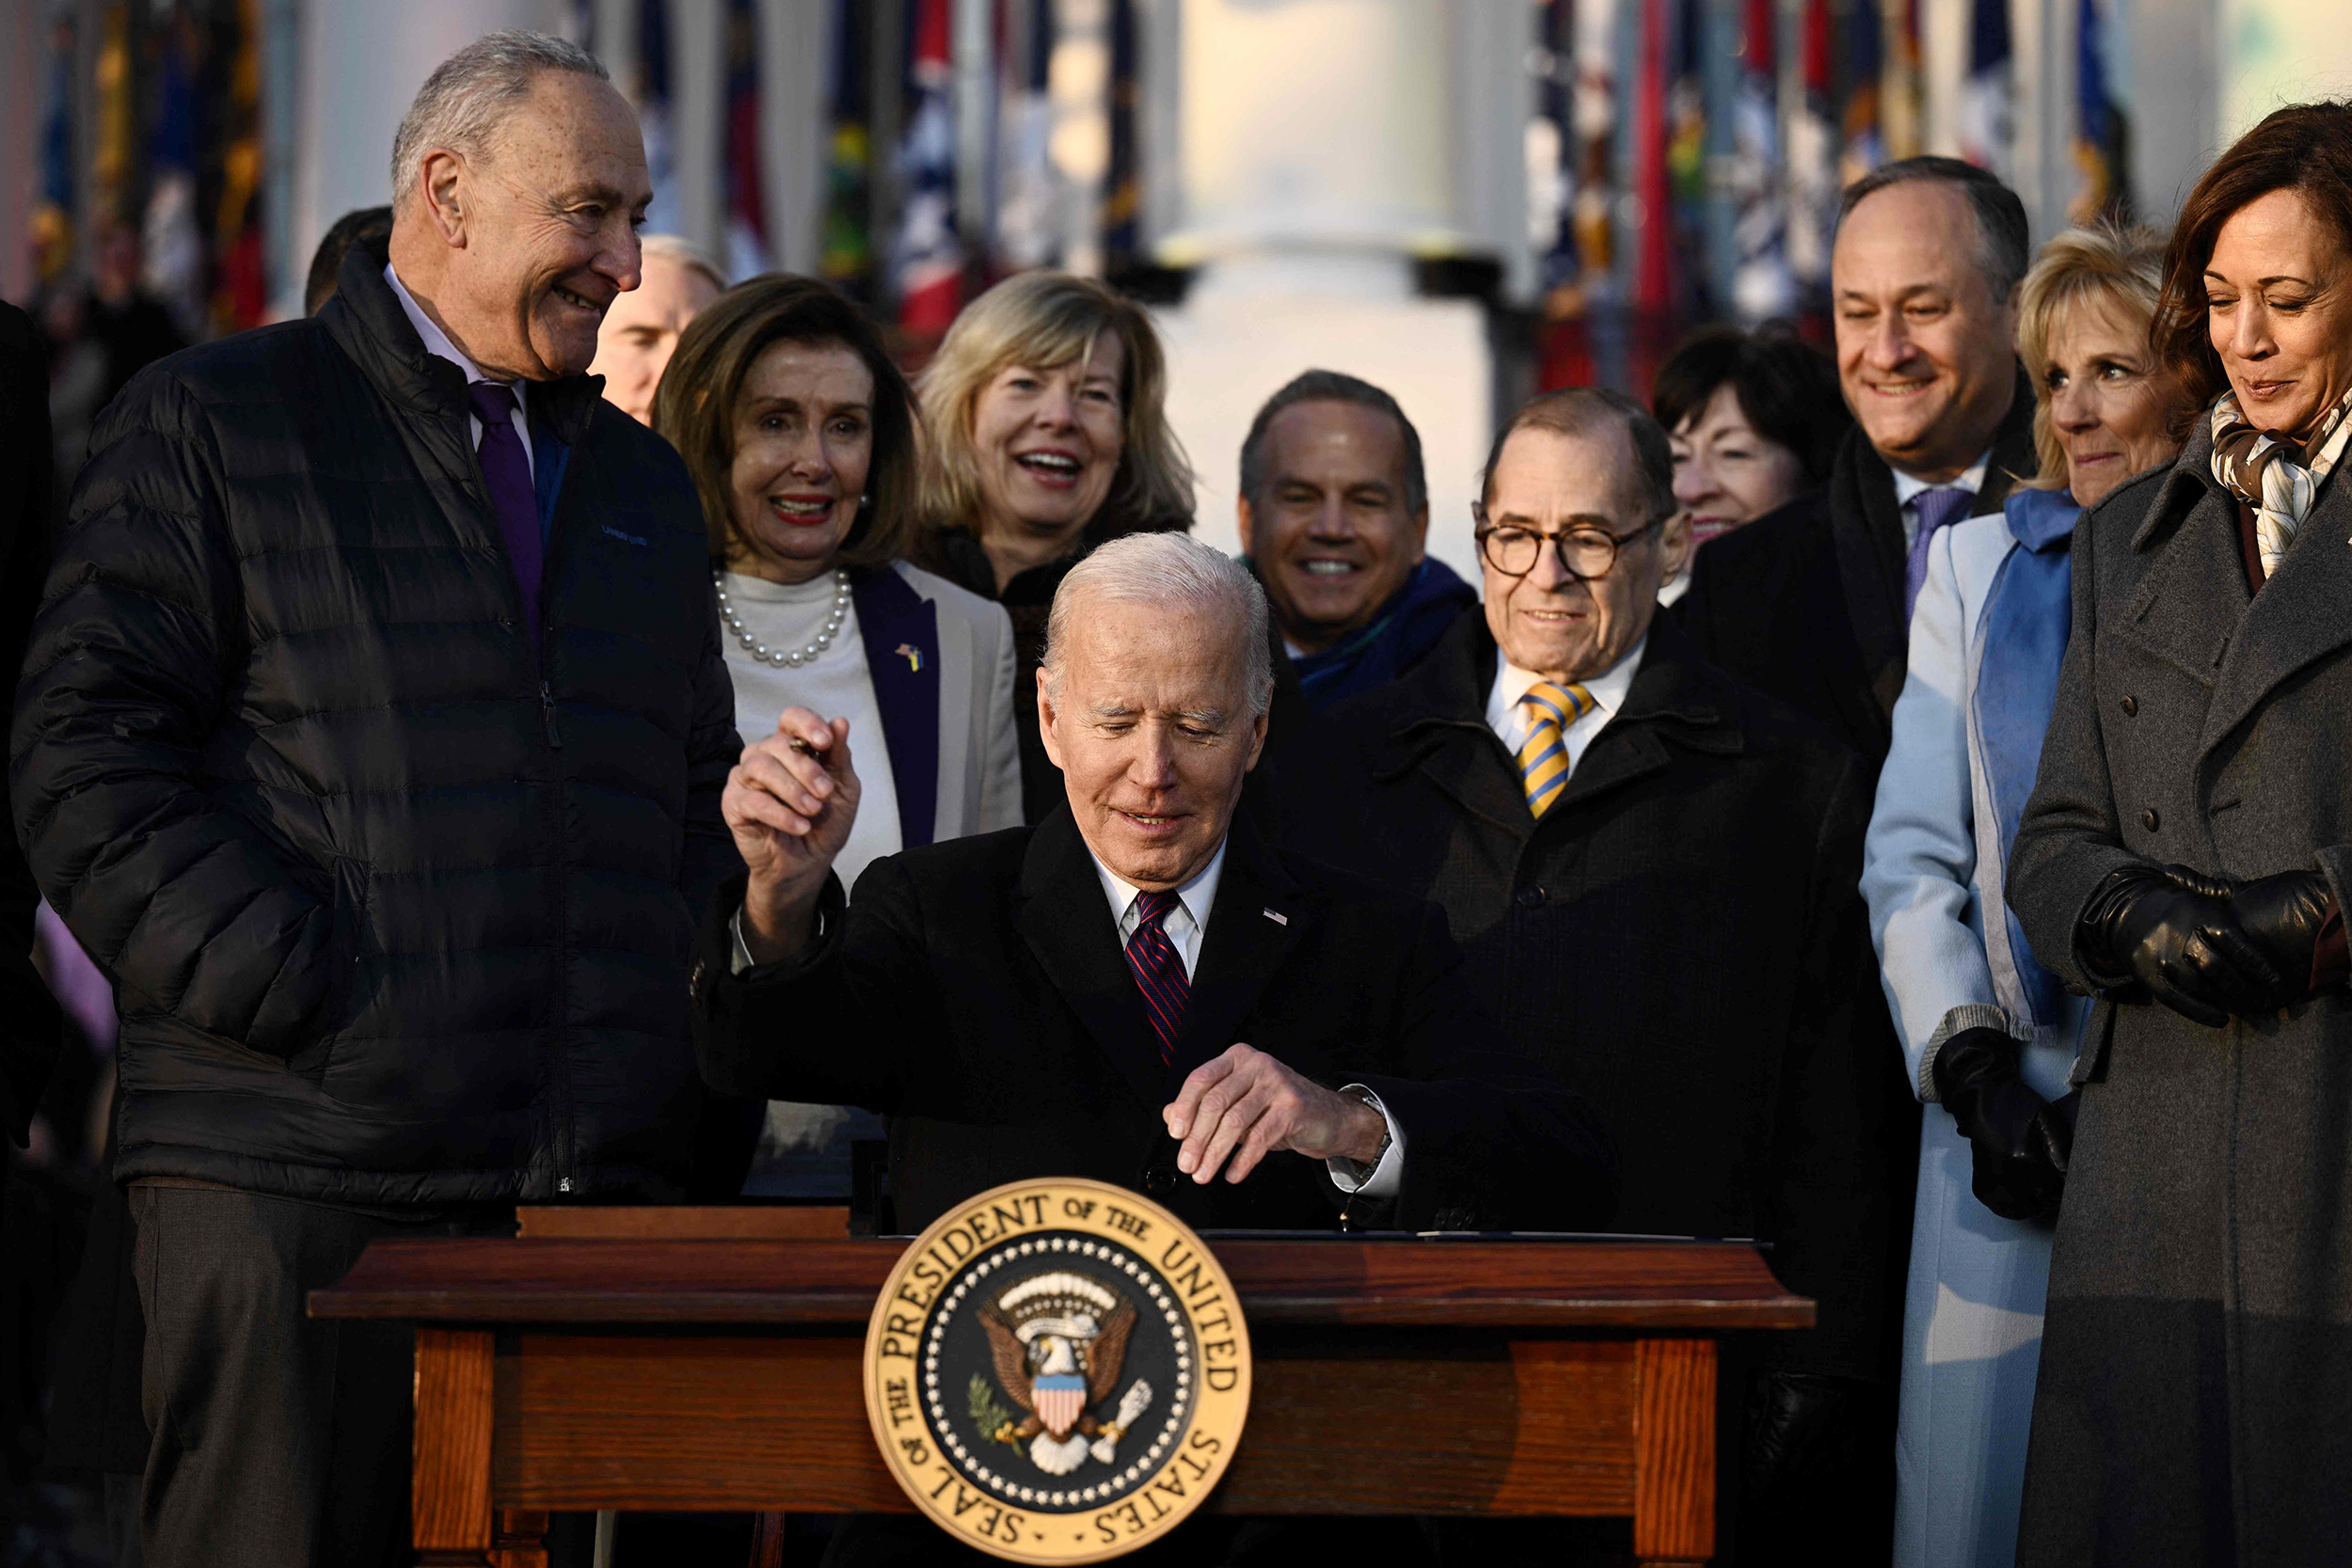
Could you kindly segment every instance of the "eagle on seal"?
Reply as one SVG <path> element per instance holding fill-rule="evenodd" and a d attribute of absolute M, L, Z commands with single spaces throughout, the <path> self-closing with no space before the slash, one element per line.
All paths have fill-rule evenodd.
<path fill-rule="evenodd" d="M 1027 1441 L 1030 1457 L 1047 1474 L 1063 1475 L 1075 1470 L 1088 1455 L 1109 1463 L 1120 1436 L 1151 1402 L 1150 1385 L 1137 1379 L 1121 1401 L 1116 1421 L 1099 1422 L 1086 1411 L 1109 1396 L 1120 1373 L 1127 1343 L 1138 1318 L 1134 1307 L 1110 1289 L 1087 1275 L 1057 1270 L 1022 1280 L 977 1311 L 988 1336 L 998 1384 L 1026 1416 L 1016 1425 L 1009 1420 L 989 1435 L 1017 1447 Z"/>

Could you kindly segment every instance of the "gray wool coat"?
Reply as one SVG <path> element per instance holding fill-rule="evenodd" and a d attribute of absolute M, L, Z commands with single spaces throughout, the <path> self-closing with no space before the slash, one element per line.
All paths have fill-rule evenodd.
<path fill-rule="evenodd" d="M 2103 1001 L 2074 1074 L 2085 1087 L 2074 1163 L 2057 1235 L 2021 1528 L 2021 1565 L 2279 1565 L 2343 1561 L 2352 1536 L 2352 996 L 2338 991 L 2277 1014 L 2207 1029 L 2150 1002 Z M 2037 782 L 2009 866 L 2009 898 L 2042 964 L 2077 985 L 2089 985 L 2073 939 L 2079 911 L 2108 872 L 2136 861 L 2171 863 L 2238 880 L 2316 863 L 2344 903 L 2352 879 L 2352 479 L 2333 475 L 2277 573 L 2249 596 L 2233 499 L 2209 478 L 2210 435 L 2202 420 L 2177 464 L 2128 483 L 2074 530 L 2072 641 Z"/>

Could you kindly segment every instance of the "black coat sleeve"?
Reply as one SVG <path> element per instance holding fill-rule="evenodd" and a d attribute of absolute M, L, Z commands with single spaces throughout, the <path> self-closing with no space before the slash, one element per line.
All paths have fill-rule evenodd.
<path fill-rule="evenodd" d="M 49 559 L 52 442 L 44 357 L 33 325 L 22 311 L 0 302 L 0 648 L 12 664 L 21 660 Z M 39 895 L 28 865 L 12 834 L 0 847 L 0 1130 L 21 1146 L 61 1046 L 60 1012 L 30 961 Z"/>
<path fill-rule="evenodd" d="M 694 713 L 690 730 L 682 891 L 690 910 L 703 911 L 723 881 L 743 870 L 742 863 L 721 812 L 721 800 L 727 779 L 744 748 L 735 726 L 733 684 L 725 669 L 714 602 L 705 619 L 707 629 L 693 684 Z"/>
<path fill-rule="evenodd" d="M 15 824 L 40 886 L 89 954 L 120 987 L 126 1007 L 161 1009 L 191 1027 L 287 1056 L 320 1034 L 350 966 L 350 932 L 339 929 L 337 904 L 357 896 L 357 885 L 296 858 L 202 783 L 202 757 L 246 652 L 240 572 L 220 498 L 214 441 L 204 412 L 166 368 L 144 371 L 98 421 L 25 657 L 11 733 L 10 775 Z"/>
<path fill-rule="evenodd" d="M 1402 1228 L 1597 1229 L 1609 1223 L 1618 1197 L 1615 1147 L 1591 1106 L 1508 1040 L 1471 992 L 1440 911 L 1423 903 L 1400 977 L 1396 1019 L 1389 1045 L 1357 1080 L 1378 1096 L 1406 1138 L 1402 1182 L 1391 1222 Z"/>
<path fill-rule="evenodd" d="M 910 1110 L 910 1086 L 925 1078 L 948 1030 L 919 940 L 919 917 L 913 884 L 892 859 L 876 860 L 860 878 L 853 910 L 835 877 L 829 877 L 818 909 L 822 930 L 796 958 L 739 975 L 733 973 L 733 917 L 741 906 L 746 879 L 740 872 L 722 884 L 704 924 L 693 968 L 694 1034 L 705 1082 L 722 1094 L 863 1107 L 885 1115 Z"/>
<path fill-rule="evenodd" d="M 1758 1230 L 1774 1243 L 1771 1263 L 1782 1284 L 1819 1302 L 1818 1328 L 1813 1333 L 1777 1337 L 1768 1353 L 1776 1366 L 1856 1378 L 1878 1376 L 1889 1362 L 1888 1332 L 1898 1319 L 1915 1173 L 1918 1115 L 1879 981 L 1858 880 L 1872 797 L 1864 763 L 1850 756 L 1822 819 L 1804 913 L 1804 940 L 1772 1110 L 1772 1164 Z"/>

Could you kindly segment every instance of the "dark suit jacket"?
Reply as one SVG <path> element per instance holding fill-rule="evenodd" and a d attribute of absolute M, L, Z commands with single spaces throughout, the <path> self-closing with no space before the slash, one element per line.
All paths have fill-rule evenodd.
<path fill-rule="evenodd" d="M 1765 1353 L 1781 1364 L 1858 1377 L 1876 1374 L 1888 1349 L 1910 1213 L 1916 1117 L 1879 990 L 1857 881 L 1870 800 L 1864 763 L 1812 723 L 1698 660 L 1678 629 L 1660 616 L 1623 708 L 1589 744 L 1563 793 L 1540 821 L 1528 812 L 1513 760 L 1484 717 L 1497 655 L 1481 609 L 1471 609 L 1411 676 L 1332 709 L 1336 764 L 1358 777 L 1352 810 L 1335 812 L 1359 865 L 1445 909 L 1472 985 L 1517 1042 L 1596 1102 L 1621 1149 L 1624 1193 L 1614 1229 L 1770 1239 L 1779 1277 L 1821 1304 L 1818 1336 L 1775 1337 Z"/>
<path fill-rule="evenodd" d="M 1819 721 L 1876 768 L 1892 743 L 1891 717 L 1907 672 L 1908 629 L 1902 601 L 1907 551 L 1892 473 L 1857 424 L 1840 449 L 1826 493 L 1812 494 L 1708 543 L 1694 557 L 1691 587 L 1675 610 L 1701 657 Z M 2033 391 L 2022 369 L 1971 515 L 1998 513 L 2018 476 L 2030 476 L 2038 465 L 2031 436 Z"/>
<path fill-rule="evenodd" d="M 845 911 L 836 880 L 827 885 L 823 935 L 798 958 L 739 977 L 731 974 L 728 918 L 740 903 L 739 878 L 715 900 L 693 972 L 694 1012 L 706 1079 L 725 1093 L 865 1106 L 891 1117 L 891 1179 L 900 1227 L 916 1230 L 972 1194 L 1001 1183 L 1055 1175 L 1089 1177 L 1150 1191 L 1190 1224 L 1219 1227 L 1330 1227 L 1343 1201 L 1319 1162 L 1277 1153 L 1240 1185 L 1146 1179 L 1148 1167 L 1174 1176 L 1174 1152 L 1159 1117 L 1188 1071 L 1242 1040 L 1329 1087 L 1361 1082 L 1379 1095 L 1406 1135 L 1402 1194 L 1392 1205 L 1355 1204 L 1349 1222 L 1421 1228 L 1578 1227 L 1603 1223 L 1613 1199 L 1614 1160 L 1587 1106 L 1502 1039 L 1461 983 L 1459 958 L 1436 910 L 1275 852 L 1245 826 L 1233 830 L 1172 1065 L 1164 1066 L 1089 853 L 1066 807 L 1040 824 L 907 851 L 870 864 Z"/>

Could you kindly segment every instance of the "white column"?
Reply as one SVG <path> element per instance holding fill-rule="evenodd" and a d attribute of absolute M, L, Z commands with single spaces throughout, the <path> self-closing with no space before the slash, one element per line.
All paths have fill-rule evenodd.
<path fill-rule="evenodd" d="M 1527 25 L 1525 0 L 1489 6 L 1486 0 L 1181 0 L 1174 227 L 1157 249 L 1165 261 L 1200 266 L 1185 304 L 1160 316 L 1170 361 L 1168 414 L 1200 476 L 1197 536 L 1234 550 L 1239 444 L 1263 400 L 1302 371 L 1317 367 L 1356 374 L 1394 394 L 1421 434 L 1431 491 L 1430 550 L 1475 576 L 1468 516 L 1474 474 L 1491 433 L 1492 368 L 1483 308 L 1471 301 L 1419 299 L 1412 289 L 1414 257 L 1471 251 L 1493 227 L 1524 228 L 1511 198 L 1489 187 L 1503 167 L 1523 182 L 1523 35 L 1501 82 L 1473 80 L 1504 54 L 1496 36 Z M 1510 102 L 1489 113 L 1454 102 L 1468 87 Z"/>
<path fill-rule="evenodd" d="M 2181 5 L 2178 0 L 2118 0 L 2108 13 L 2109 65 L 2115 78 L 2110 87 L 2130 122 L 2130 182 L 2138 212 L 2152 223 L 2169 227 L 2187 193 L 2222 145 L 2219 24 L 2213 5 Z"/>
<path fill-rule="evenodd" d="M 815 272 L 819 254 L 828 155 L 829 93 L 834 39 L 831 36 L 832 7 L 813 0 L 762 0 L 758 19 L 762 170 L 770 252 L 780 269 L 803 275 Z"/>
<path fill-rule="evenodd" d="M 2067 226 L 2069 204 L 2079 182 L 2073 151 L 2074 90 L 2074 10 L 2079 0 L 2010 0 L 2014 133 L 2011 156 L 2013 186 L 2026 209 L 2032 239 L 2037 245 Z"/>
<path fill-rule="evenodd" d="M 550 27 L 557 19 L 561 0 L 404 0 L 398 5 L 305 0 L 300 16 L 300 72 L 292 240 L 286 283 L 298 313 L 300 290 L 313 249 L 326 230 L 346 211 L 390 201 L 389 161 L 397 124 L 430 71 L 457 49 L 487 33 L 508 27 Z"/>
<path fill-rule="evenodd" d="M 681 226 L 683 235 L 723 262 L 728 253 L 723 182 L 724 74 L 724 0 L 671 0 L 671 110 Z"/>
<path fill-rule="evenodd" d="M 953 81 L 951 103 L 955 124 L 957 230 L 967 262 L 986 256 L 992 244 L 996 194 L 994 189 L 997 81 L 993 49 L 994 0 L 953 0 L 951 43 Z"/>
<path fill-rule="evenodd" d="M 35 275 L 29 251 L 30 219 L 41 169 L 40 124 L 47 104 L 48 24 L 38 6 L 17 3 L 0 6 L 0 297 L 21 305 L 31 301 Z"/>
<path fill-rule="evenodd" d="M 1454 126 L 1448 103 L 1453 52 L 1443 8 L 1415 0 L 1305 0 L 1271 7 L 1242 0 L 1186 0 L 1182 15 L 1182 227 L 1162 246 L 1183 260 L 1213 264 L 1201 283 L 1219 287 L 1218 274 L 1318 258 L 1317 278 L 1400 297 L 1406 288 L 1406 257 L 1456 241 L 1453 196 Z"/>
<path fill-rule="evenodd" d="M 1922 111 L 1921 152 L 1958 157 L 1962 150 L 1962 99 L 1968 73 L 1972 0 L 1920 0 L 1918 18 Z"/>
<path fill-rule="evenodd" d="M 1473 246 L 1494 255 L 1503 265 L 1503 295 L 1515 304 L 1532 303 L 1536 291 L 1536 255 L 1528 239 L 1526 135 L 1534 106 L 1534 81 L 1526 64 L 1533 40 L 1532 8 L 1527 0 L 1447 0 L 1448 28 L 1455 43 L 1449 91 L 1453 105 L 1456 221 Z"/>
<path fill-rule="evenodd" d="M 610 73 L 616 87 L 635 103 L 638 65 L 638 21 L 641 0 L 594 0 L 594 51 Z"/>

